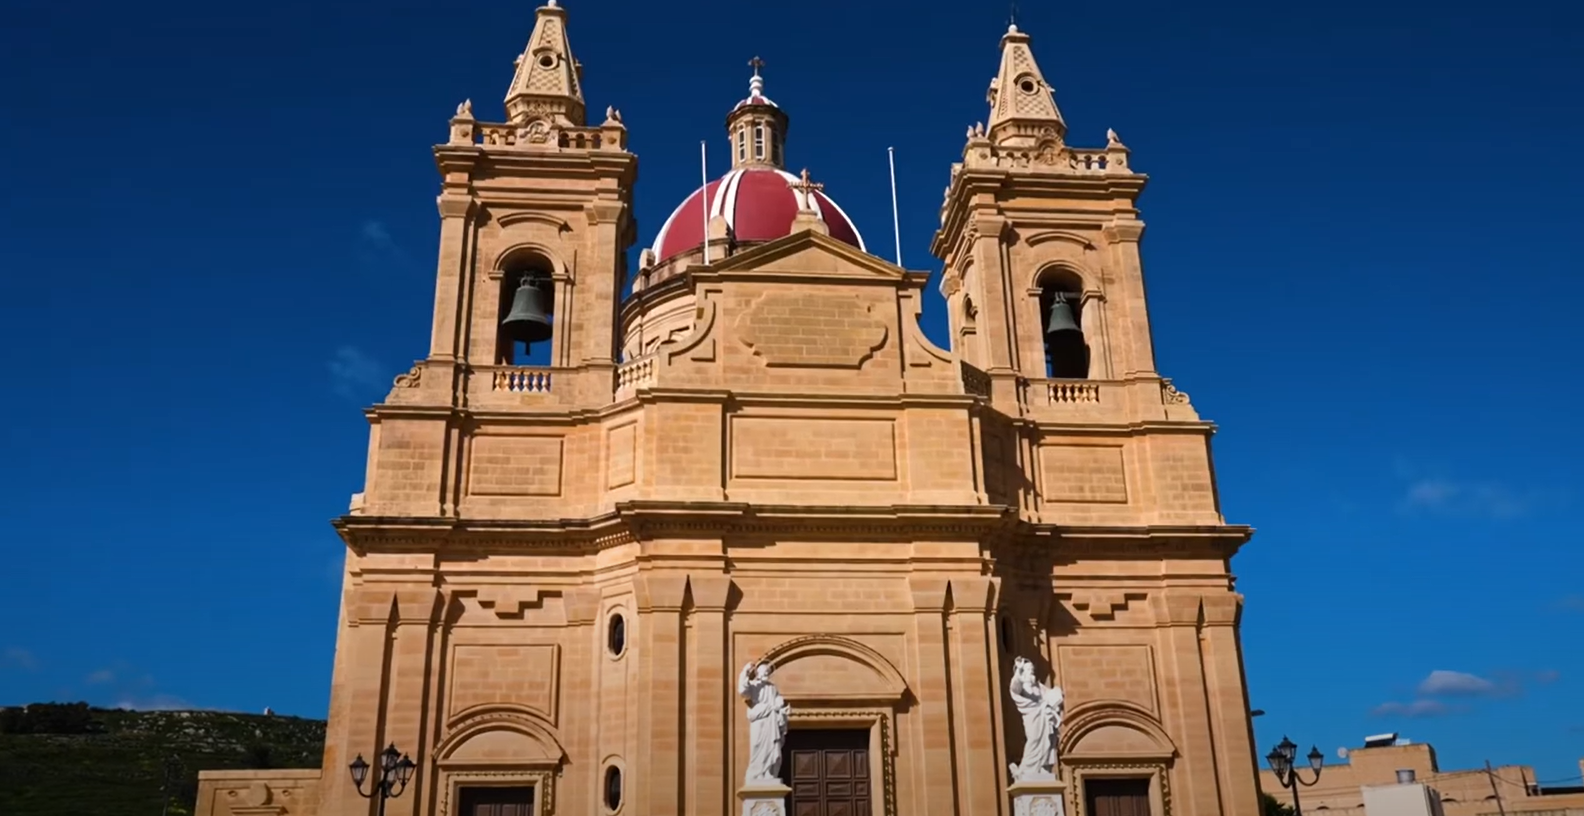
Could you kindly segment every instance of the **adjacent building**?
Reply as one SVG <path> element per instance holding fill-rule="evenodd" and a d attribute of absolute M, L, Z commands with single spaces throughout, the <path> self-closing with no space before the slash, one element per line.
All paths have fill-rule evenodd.
<path fill-rule="evenodd" d="M 1538 779 L 1532 767 L 1523 765 L 1504 765 L 1466 770 L 1444 771 L 1439 767 L 1434 749 L 1429 743 L 1414 743 L 1391 734 L 1367 739 L 1364 747 L 1348 750 L 1345 764 L 1325 766 L 1316 785 L 1300 790 L 1301 803 L 1305 813 L 1332 816 L 1381 816 L 1366 811 L 1364 789 L 1408 783 L 1429 787 L 1444 816 L 1584 816 L 1584 759 L 1579 762 L 1579 778 L 1547 784 Z M 1292 804 L 1292 792 L 1281 787 L 1270 770 L 1261 770 L 1260 786 L 1284 804 Z M 1300 773 L 1310 779 L 1307 769 Z"/>

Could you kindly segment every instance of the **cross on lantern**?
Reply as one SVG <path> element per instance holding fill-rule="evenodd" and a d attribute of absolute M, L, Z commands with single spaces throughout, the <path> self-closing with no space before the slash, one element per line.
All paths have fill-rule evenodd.
<path fill-rule="evenodd" d="M 759 72 L 765 63 L 759 56 L 755 56 L 747 63 L 753 70 L 754 77 L 759 77 Z"/>
<path fill-rule="evenodd" d="M 823 183 L 811 182 L 809 172 L 805 167 L 801 172 L 799 179 L 788 183 L 789 188 L 801 194 L 800 210 L 812 210 L 812 192 L 823 191 Z"/>

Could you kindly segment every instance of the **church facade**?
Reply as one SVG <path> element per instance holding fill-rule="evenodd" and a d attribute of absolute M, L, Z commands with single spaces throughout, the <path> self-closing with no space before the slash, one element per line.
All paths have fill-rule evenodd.
<path fill-rule="evenodd" d="M 1155 367 L 1139 250 L 1141 176 L 1114 132 L 1101 148 L 1074 147 L 1026 35 L 1012 27 L 1003 38 L 987 123 L 969 129 L 960 162 L 952 164 L 932 250 L 945 266 L 940 287 L 872 253 L 857 226 L 813 177 L 786 171 L 787 114 L 768 97 L 759 70 L 726 122 L 733 167 L 682 202 L 629 271 L 636 164 L 619 111 L 589 117 L 563 10 L 552 1 L 538 12 L 498 124 L 478 120 L 464 102 L 438 147 L 440 239 L 430 349 L 367 414 L 371 426 L 366 485 L 336 526 L 348 549 L 323 769 L 204 773 L 198 806 L 200 816 L 364 816 L 376 812 L 381 750 L 395 745 L 406 782 L 382 807 L 389 816 L 762 816 L 1012 816 L 1015 810 L 1081 816 L 1253 816 L 1260 807 L 1230 558 L 1252 533 L 1220 514 L 1209 446 L 1214 428 Z M 1028 752 L 1013 665 L 1032 700 L 1060 698 L 1052 800 L 1019 799 L 1012 773 Z M 742 685 L 768 676 L 785 705 L 779 764 L 751 745 Z M 751 754 L 786 786 L 768 812 L 743 790 Z M 945 297 L 950 347 L 937 347 L 917 325 L 925 297 Z M 548 366 L 523 364 L 524 342 L 549 351 Z M 348 768 L 359 756 L 373 765 L 360 786 Z"/>

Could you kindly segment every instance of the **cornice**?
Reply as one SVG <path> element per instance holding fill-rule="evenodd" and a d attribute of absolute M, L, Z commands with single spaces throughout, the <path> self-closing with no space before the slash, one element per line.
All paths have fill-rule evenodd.
<path fill-rule="evenodd" d="M 758 537 L 794 537 L 799 540 L 882 541 L 981 541 L 995 560 L 1046 559 L 1088 554 L 1143 554 L 1230 558 L 1255 532 L 1248 525 L 1177 525 L 1093 526 L 1032 523 L 1018 519 L 1016 509 L 1005 505 L 899 505 L 874 507 L 765 505 L 726 502 L 634 501 L 619 504 L 613 512 L 587 518 L 496 520 L 361 516 L 344 516 L 332 522 L 343 539 L 355 552 L 423 552 L 441 549 L 550 552 L 572 556 L 592 554 L 609 548 L 660 539 L 734 539 Z M 716 563 L 718 555 L 703 560 Z"/>

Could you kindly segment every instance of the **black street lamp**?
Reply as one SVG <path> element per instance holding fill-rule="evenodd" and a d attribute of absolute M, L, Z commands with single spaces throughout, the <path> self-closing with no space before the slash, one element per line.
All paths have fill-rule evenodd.
<path fill-rule="evenodd" d="M 360 796 L 369 799 L 378 796 L 378 816 L 384 816 L 386 800 L 396 798 L 402 794 L 416 770 L 416 764 L 392 744 L 378 756 L 380 776 L 367 793 L 362 789 L 372 766 L 359 754 L 349 766 L 350 773 Z"/>
<path fill-rule="evenodd" d="M 1299 793 L 1300 787 L 1314 786 L 1321 776 L 1324 757 L 1316 747 L 1312 747 L 1306 758 L 1314 774 L 1314 780 L 1305 782 L 1301 777 L 1298 770 L 1293 764 L 1296 757 L 1296 745 L 1285 736 L 1266 758 L 1280 785 L 1284 788 L 1292 790 L 1294 802 L 1294 816 L 1302 816 Z"/>

